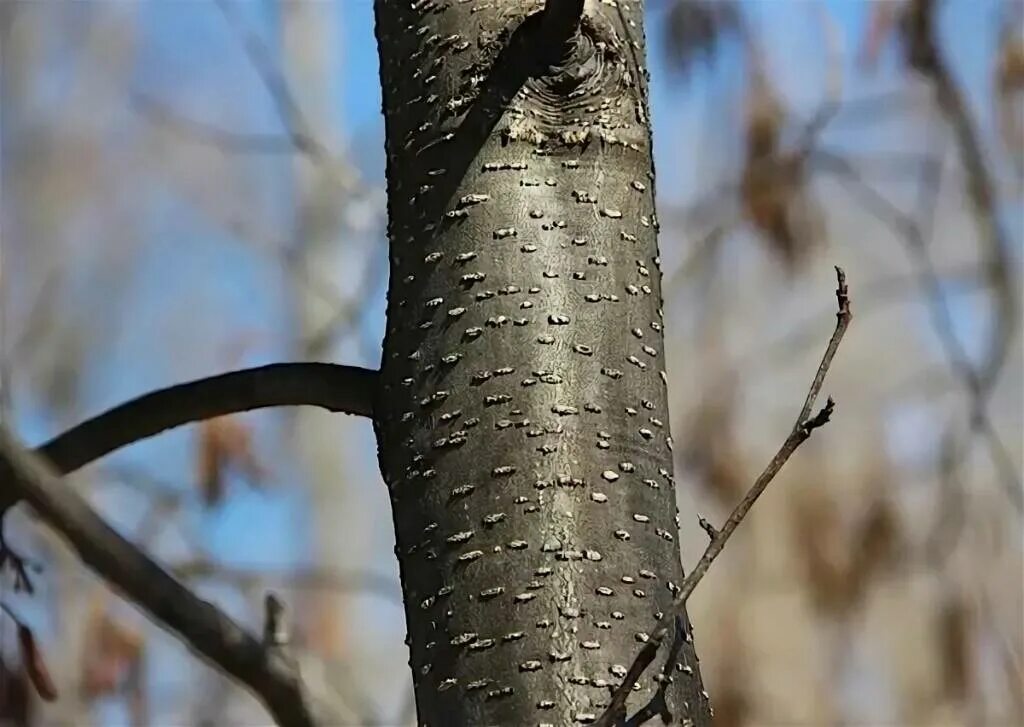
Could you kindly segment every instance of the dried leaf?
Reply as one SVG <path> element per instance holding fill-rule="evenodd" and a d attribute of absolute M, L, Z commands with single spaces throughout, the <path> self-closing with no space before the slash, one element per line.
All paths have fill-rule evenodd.
<path fill-rule="evenodd" d="M 871 5 L 870 17 L 866 28 L 859 56 L 859 65 L 865 70 L 870 71 L 874 70 L 882 48 L 889 39 L 893 37 L 899 16 L 900 5 L 896 2 L 876 2 Z"/>
<path fill-rule="evenodd" d="M 743 494 L 746 486 L 746 473 L 743 466 L 743 459 L 737 447 L 734 428 L 735 414 L 735 402 L 727 387 L 718 387 L 715 394 L 709 395 L 701 402 L 690 423 L 685 439 L 687 444 L 682 453 L 686 465 L 699 473 L 701 485 L 725 508 L 732 508 Z"/>
<path fill-rule="evenodd" d="M 36 692 L 44 701 L 51 702 L 57 699 L 58 694 L 54 683 L 45 663 L 42 653 L 37 644 L 31 630 L 23 624 L 18 624 L 18 637 L 23 665 L 26 672 Z"/>
<path fill-rule="evenodd" d="M 783 150 L 780 143 L 786 112 L 770 84 L 760 72 L 754 71 L 747 99 L 745 126 L 746 155 L 739 190 L 741 207 L 747 220 L 771 245 L 771 249 L 782 261 L 788 270 L 795 271 L 822 232 L 821 213 L 809 190 L 802 149 L 791 152 Z"/>
<path fill-rule="evenodd" d="M 200 439 L 196 457 L 196 482 L 203 496 L 204 504 L 208 507 L 216 506 L 223 499 L 223 464 L 220 450 L 212 444 L 213 439 L 208 432 L 208 423 L 204 422 L 201 426 Z"/>
<path fill-rule="evenodd" d="M 86 629 L 86 641 L 81 679 L 83 696 L 90 700 L 118 691 L 129 676 L 138 669 L 144 649 L 144 641 L 140 633 L 113 617 L 104 603 L 98 601 L 89 617 Z"/>
<path fill-rule="evenodd" d="M 81 694 L 88 701 L 111 694 L 117 691 L 121 680 L 121 667 L 117 662 L 106 659 L 87 659 L 83 670 L 81 682 Z"/>
<path fill-rule="evenodd" d="M 1024 177 L 1024 113 L 1021 108 L 1024 103 L 1024 36 L 1016 29 L 1007 28 L 1002 31 L 997 63 L 994 72 L 996 115 L 999 120 L 999 132 L 1004 146 L 1014 158 L 1020 174 Z"/>
<path fill-rule="evenodd" d="M 740 680 L 735 672 L 722 670 L 718 685 L 715 691 L 714 712 L 714 727 L 742 727 L 749 723 L 749 718 L 751 714 L 751 702 L 747 690 L 747 683 Z"/>
<path fill-rule="evenodd" d="M 855 577 L 866 582 L 895 563 L 902 531 L 898 515 L 889 497 L 879 497 L 872 502 L 868 511 L 859 525 L 856 538 L 857 550 L 855 551 L 853 569 L 856 573 Z"/>
<path fill-rule="evenodd" d="M 954 596 L 948 598 L 941 604 L 938 623 L 938 637 L 944 694 L 957 701 L 963 701 L 967 694 L 970 676 L 972 647 L 971 643 L 970 610 L 962 597 Z"/>
<path fill-rule="evenodd" d="M 205 503 L 210 508 L 222 502 L 224 491 L 224 478 L 230 467 L 240 472 L 252 482 L 257 482 L 262 479 L 264 472 L 253 451 L 250 429 L 234 415 L 207 420 L 200 425 L 198 445 L 196 455 L 196 478 Z"/>
<path fill-rule="evenodd" d="M 1002 33 L 1002 38 L 997 69 L 997 86 L 1002 91 L 1012 92 L 1024 89 L 1024 37 L 1009 31 Z"/>
<path fill-rule="evenodd" d="M 303 648 L 310 650 L 320 658 L 337 661 L 342 660 L 346 651 L 345 624 L 336 594 L 322 591 L 316 591 L 298 596 L 300 600 L 294 612 L 302 615 L 302 621 L 296 624 L 297 638 L 303 644 Z"/>
<path fill-rule="evenodd" d="M 806 584 L 814 604 L 822 613 L 833 616 L 840 616 L 849 613 L 857 601 L 857 584 L 852 582 L 849 577 L 848 559 L 844 557 L 841 535 L 842 531 L 838 509 L 833 499 L 818 490 L 808 490 L 794 503 L 793 534 L 796 553 L 802 561 Z"/>
<path fill-rule="evenodd" d="M 786 110 L 771 84 L 761 71 L 755 68 L 751 72 L 751 79 L 745 105 L 746 116 L 745 121 L 745 131 L 746 153 L 748 159 L 761 159 L 774 157 L 779 151 L 779 141 L 783 124 L 786 117 Z"/>
<path fill-rule="evenodd" d="M 750 722 L 752 716 L 752 686 L 754 682 L 750 677 L 750 650 L 744 645 L 743 630 L 739 623 L 740 614 L 734 610 L 725 610 L 720 617 L 718 641 L 719 658 L 715 666 L 714 680 L 715 688 L 713 723 L 715 727 L 742 727 Z"/>

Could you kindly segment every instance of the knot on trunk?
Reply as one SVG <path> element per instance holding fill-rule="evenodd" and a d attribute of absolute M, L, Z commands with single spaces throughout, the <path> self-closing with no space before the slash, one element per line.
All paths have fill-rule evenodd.
<path fill-rule="evenodd" d="M 606 20 L 600 14 L 588 13 L 578 17 L 572 22 L 567 21 L 564 16 L 548 9 L 539 19 L 540 51 L 537 55 L 540 68 L 533 75 L 534 85 L 554 94 L 565 96 L 581 96 L 607 78 L 609 68 L 624 67 L 622 60 L 622 42 Z M 559 3 L 573 5 L 576 0 L 548 0 L 549 6 L 562 7 Z"/>
<path fill-rule="evenodd" d="M 516 99 L 526 118 L 522 120 L 544 137 L 549 137 L 556 130 L 564 131 L 567 123 L 574 125 L 583 132 L 620 129 L 633 125 L 634 117 L 622 113 L 622 100 L 637 83 L 624 54 L 621 41 L 599 16 L 584 15 L 567 38 L 557 46 L 548 41 L 540 43 L 543 50 Z M 542 22 L 536 32 L 543 36 L 546 29 Z"/>

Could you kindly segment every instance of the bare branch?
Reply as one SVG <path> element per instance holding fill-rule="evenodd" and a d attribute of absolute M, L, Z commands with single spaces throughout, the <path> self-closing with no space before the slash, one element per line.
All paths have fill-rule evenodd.
<path fill-rule="evenodd" d="M 843 78 L 842 51 L 842 38 L 834 19 L 830 16 L 827 6 L 823 3 L 819 3 L 814 6 L 822 27 L 822 35 L 825 40 L 828 66 L 826 76 L 825 96 L 813 116 L 801 130 L 796 149 L 805 157 L 812 149 L 816 140 L 840 111 L 842 106 Z"/>
<path fill-rule="evenodd" d="M 829 397 L 824 407 L 816 414 L 811 413 L 838 348 L 852 317 L 845 275 L 837 266 L 838 287 L 836 291 L 838 306 L 836 326 L 810 387 L 802 408 L 789 435 L 768 465 L 733 511 L 720 530 L 716 530 L 709 524 L 704 528 L 710 537 L 710 541 L 698 563 L 685 579 L 676 593 L 672 608 L 663 613 L 656 623 L 653 633 L 635 658 L 621 684 L 614 689 L 611 702 L 598 720 L 594 723 L 595 727 L 612 727 L 624 720 L 627 697 L 640 677 L 654 659 L 673 622 L 682 612 L 687 600 L 759 497 L 799 446 L 808 439 L 811 433 L 828 422 L 834 410 L 834 401 Z M 643 724 L 632 719 L 628 724 Z"/>
<path fill-rule="evenodd" d="M 368 190 L 356 172 L 340 162 L 314 133 L 311 126 L 296 100 L 295 95 L 287 79 L 275 63 L 272 50 L 258 35 L 247 28 L 232 0 L 214 0 L 225 20 L 242 45 L 248 59 L 271 98 L 284 128 L 284 134 L 242 133 L 191 119 L 175 111 L 151 96 L 140 92 L 133 92 L 131 100 L 135 110 L 172 131 L 195 142 L 211 145 L 225 153 L 300 154 L 326 170 L 333 181 L 346 191 L 365 195 Z"/>
<path fill-rule="evenodd" d="M 971 416 L 974 431 L 982 430 L 987 416 L 984 411 L 1010 350 L 1010 343 L 1017 331 L 1020 316 L 1018 295 L 1012 276 L 1015 269 L 1011 242 L 996 205 L 995 184 L 983 154 L 981 143 L 965 98 L 949 68 L 938 41 L 937 18 L 939 4 L 934 0 L 913 0 L 908 4 L 907 15 L 903 26 L 911 53 L 910 63 L 932 84 L 937 106 L 953 133 L 965 176 L 965 191 L 972 204 L 973 217 L 983 252 L 994 300 L 995 320 L 984 362 L 977 368 L 974 380 L 967 379 L 973 398 Z M 1009 496 L 1018 510 L 1024 510 L 1024 497 L 1014 466 L 1011 479 L 1004 477 Z"/>
<path fill-rule="evenodd" d="M 308 151 L 313 147 L 307 139 L 299 134 L 291 134 L 287 136 L 277 133 L 245 133 L 223 128 L 184 116 L 147 93 L 136 91 L 129 96 L 133 108 L 152 121 L 181 136 L 199 143 L 216 147 L 225 153 L 257 154 L 291 154 Z"/>
<path fill-rule="evenodd" d="M 345 300 L 337 304 L 328 321 L 309 334 L 302 343 L 305 357 L 317 357 L 324 354 L 343 330 L 354 328 L 367 307 L 366 302 L 374 296 L 387 283 L 389 259 L 387 255 L 371 251 L 357 287 Z"/>
<path fill-rule="evenodd" d="M 315 720 L 296 669 L 271 651 L 212 604 L 199 598 L 144 553 L 111 528 L 80 495 L 53 474 L 42 458 L 24 448 L 0 425 L 0 478 L 13 492 L 14 496 L 25 500 L 43 520 L 66 540 L 85 564 L 148 613 L 163 626 L 178 635 L 193 651 L 243 684 L 264 704 L 278 725 L 286 727 L 313 727 Z"/>
<path fill-rule="evenodd" d="M 765 344 L 759 344 L 738 357 L 743 367 L 751 369 L 748 376 L 755 377 L 769 374 L 775 365 L 783 363 L 800 355 L 808 348 L 817 343 L 821 316 L 828 312 L 823 309 L 809 315 L 790 331 Z M 859 310 L 862 315 L 869 311 L 904 302 L 907 297 L 916 294 L 914 286 L 917 282 L 917 274 L 900 272 L 878 276 L 873 280 L 859 284 Z M 949 294 L 971 294 L 984 286 L 983 272 L 979 266 L 972 263 L 935 272 L 943 289 L 956 289 Z M 902 385 L 894 390 L 902 390 Z"/>
<path fill-rule="evenodd" d="M 297 102 L 291 87 L 284 75 L 274 63 L 272 52 L 263 39 L 247 28 L 232 0 L 215 0 L 216 5 L 231 29 L 239 39 L 250 62 L 270 95 L 279 116 L 297 148 L 311 154 L 316 158 L 326 157 L 325 148 L 310 131 L 310 125 Z"/>
<path fill-rule="evenodd" d="M 371 417 L 377 372 L 362 368 L 324 363 L 282 363 L 231 372 L 180 384 L 152 392 L 122 404 L 82 423 L 42 445 L 37 450 L 60 474 L 67 474 L 121 447 L 185 424 L 249 410 L 280 406 L 317 405 L 330 411 Z"/>
<path fill-rule="evenodd" d="M 1024 512 L 1024 500 L 1016 465 L 1009 456 L 996 428 L 987 411 L 987 404 L 1006 353 L 1006 346 L 1016 327 L 1017 314 L 1000 303 L 993 337 L 1006 340 L 1002 343 L 994 342 L 981 370 L 974 365 L 956 334 L 951 309 L 929 251 L 926 236 L 917 222 L 898 208 L 885 196 L 866 183 L 854 167 L 844 158 L 821 152 L 818 159 L 827 165 L 872 214 L 906 244 L 918 266 L 916 274 L 930 311 L 934 326 L 952 370 L 963 383 L 971 399 L 971 420 L 973 429 L 985 437 L 994 463 L 999 470 L 1001 482 L 1009 498 L 1018 511 Z M 1003 283 L 993 279 L 993 262 L 985 260 L 982 271 L 991 286 L 999 290 Z M 1000 263 L 995 266 L 1006 269 L 997 273 L 1000 280 L 1009 273 L 1011 263 Z M 1011 283 L 1006 291 L 996 293 L 1001 299 L 1014 295 Z"/>

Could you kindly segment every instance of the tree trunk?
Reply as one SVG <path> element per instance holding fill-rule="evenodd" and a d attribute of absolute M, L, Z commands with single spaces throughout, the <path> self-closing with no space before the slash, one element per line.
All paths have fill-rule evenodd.
<path fill-rule="evenodd" d="M 646 94 L 641 3 L 570 0 L 525 0 L 376 0 L 376 17 L 386 124 L 391 276 L 377 431 L 381 467 L 392 501 L 420 723 L 431 727 L 587 723 L 600 714 L 660 611 L 668 608 L 681 578 L 664 360 L 652 161 Z M 666 647 L 630 699 L 632 710 L 664 695 L 673 722 L 706 725 L 710 719 L 687 623 L 672 652 Z M 670 681 L 657 678 L 666 657 Z"/>

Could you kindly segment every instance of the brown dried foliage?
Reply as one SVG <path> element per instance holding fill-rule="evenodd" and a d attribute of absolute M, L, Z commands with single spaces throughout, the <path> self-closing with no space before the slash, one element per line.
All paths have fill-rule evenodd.
<path fill-rule="evenodd" d="M 937 630 L 942 678 L 941 686 L 942 692 L 947 698 L 959 702 L 964 701 L 968 694 L 970 676 L 972 671 L 972 663 L 971 610 L 962 595 L 958 594 L 947 598 L 940 604 L 937 622 Z"/>
<path fill-rule="evenodd" d="M 741 208 L 746 219 L 769 245 L 770 249 L 790 272 L 795 272 L 806 259 L 821 231 L 820 214 L 810 192 L 805 153 L 803 149 L 785 150 L 781 141 L 787 113 L 772 86 L 758 67 L 751 71 L 751 81 L 746 106 L 745 129 L 745 155 L 739 190 Z"/>
<path fill-rule="evenodd" d="M 1002 35 L 998 59 L 996 79 L 996 85 L 1000 92 L 1012 92 L 1024 89 L 1024 38 L 1017 32 L 1010 30 L 1005 30 Z"/>
<path fill-rule="evenodd" d="M 806 586 L 815 605 L 821 613 L 834 617 L 847 617 L 861 606 L 874 581 L 894 566 L 898 559 L 904 539 L 904 530 L 894 504 L 885 493 L 877 493 L 865 513 L 851 525 L 844 525 L 838 502 L 819 485 L 806 490 L 795 503 L 793 514 L 793 538 L 803 571 Z"/>
<path fill-rule="evenodd" d="M 723 657 L 717 670 L 714 693 L 714 727 L 743 727 L 749 723 L 753 712 L 750 691 L 750 681 L 743 660 L 743 647 L 734 637 L 725 637 Z"/>
<path fill-rule="evenodd" d="M 731 508 L 745 492 L 747 475 L 743 466 L 743 458 L 737 444 L 734 428 L 736 409 L 735 402 L 727 387 L 718 387 L 718 394 L 709 395 L 701 402 L 692 418 L 684 439 L 686 445 L 682 452 L 684 464 L 698 473 L 701 485 L 722 507 Z"/>
<path fill-rule="evenodd" d="M 899 17 L 899 4 L 895 2 L 878 2 L 871 5 L 870 14 L 859 55 L 859 63 L 862 68 L 869 71 L 874 69 L 882 49 L 892 35 Z"/>
<path fill-rule="evenodd" d="M 139 670 L 144 652 L 144 640 L 138 632 L 114 617 L 103 600 L 97 600 L 90 614 L 86 629 L 86 642 L 81 674 L 81 692 L 88 701 L 119 692 Z"/>
<path fill-rule="evenodd" d="M 1024 36 L 1018 28 L 1008 23 L 1001 35 L 999 51 L 993 71 L 995 111 L 999 122 L 999 130 L 1002 141 L 1007 150 L 1015 157 L 1016 162 L 1024 174 L 1024 120 L 1022 110 L 1024 99 Z"/>
<path fill-rule="evenodd" d="M 848 568 L 845 561 L 842 542 L 839 538 L 841 524 L 837 506 L 833 498 L 819 488 L 813 488 L 806 491 L 795 503 L 793 510 L 793 539 L 803 568 L 805 583 L 815 606 L 820 612 L 830 615 L 842 615 L 848 612 L 852 602 L 847 575 Z"/>
<path fill-rule="evenodd" d="M 296 613 L 303 618 L 295 626 L 295 641 L 311 652 L 326 660 L 341 661 L 346 651 L 345 638 L 346 631 L 342 619 L 343 613 L 335 593 L 318 591 L 296 593 Z"/>
<path fill-rule="evenodd" d="M 903 534 L 898 514 L 890 498 L 882 496 L 872 501 L 867 512 L 856 528 L 853 563 L 851 568 L 853 572 L 863 578 L 882 573 L 894 564 L 898 555 Z"/>
<path fill-rule="evenodd" d="M 204 421 L 200 424 L 195 463 L 197 484 L 207 507 L 214 507 L 223 500 L 225 488 L 224 479 L 229 470 L 238 471 L 254 484 L 262 479 L 264 472 L 254 453 L 250 429 L 235 416 L 227 416 Z"/>

